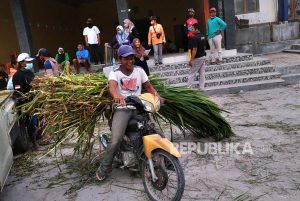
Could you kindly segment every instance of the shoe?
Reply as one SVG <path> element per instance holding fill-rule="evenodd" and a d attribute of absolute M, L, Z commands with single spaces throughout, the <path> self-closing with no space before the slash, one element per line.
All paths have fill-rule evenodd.
<path fill-rule="evenodd" d="M 159 65 L 163 65 L 163 63 L 161 62 L 159 62 Z"/>
<path fill-rule="evenodd" d="M 98 181 L 104 181 L 107 177 L 101 170 L 99 167 L 96 172 L 96 177 Z"/>
<path fill-rule="evenodd" d="M 155 63 L 155 66 L 158 66 L 159 64 L 160 63 Z"/>
<path fill-rule="evenodd" d="M 53 144 L 53 143 L 50 137 L 43 136 L 42 139 L 37 140 L 38 145 L 40 146 L 44 146 L 48 145 Z"/>

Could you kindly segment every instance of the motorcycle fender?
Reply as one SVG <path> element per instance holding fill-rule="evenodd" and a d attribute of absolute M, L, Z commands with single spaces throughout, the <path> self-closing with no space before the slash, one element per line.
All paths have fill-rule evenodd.
<path fill-rule="evenodd" d="M 168 152 L 172 155 L 178 158 L 182 156 L 181 155 L 180 153 L 173 144 L 168 139 L 164 138 L 157 134 L 152 134 L 154 135 L 148 135 L 143 137 L 144 151 L 147 158 L 150 158 L 151 156 L 152 151 L 158 149 L 162 149 Z"/>

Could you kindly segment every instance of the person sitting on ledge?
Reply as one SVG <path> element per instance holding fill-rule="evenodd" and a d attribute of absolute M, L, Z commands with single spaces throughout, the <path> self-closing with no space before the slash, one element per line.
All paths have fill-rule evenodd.
<path fill-rule="evenodd" d="M 76 71 L 76 74 L 80 73 L 80 67 L 82 66 L 87 68 L 87 71 L 89 71 L 90 67 L 90 59 L 88 50 L 84 49 L 83 45 L 80 42 L 77 47 L 78 51 L 76 53 L 76 57 L 77 58 L 73 59 L 74 66 Z"/>

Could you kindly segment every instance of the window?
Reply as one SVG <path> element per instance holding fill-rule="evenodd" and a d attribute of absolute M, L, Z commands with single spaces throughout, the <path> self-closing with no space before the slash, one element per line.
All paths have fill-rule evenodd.
<path fill-rule="evenodd" d="M 259 10 L 259 0 L 235 0 L 235 10 L 236 14 L 245 14 L 249 13 L 258 12 Z"/>
<path fill-rule="evenodd" d="M 292 20 L 296 19 L 300 19 L 300 0 L 289 0 L 288 3 L 289 9 L 288 13 L 289 15 L 289 19 Z"/>

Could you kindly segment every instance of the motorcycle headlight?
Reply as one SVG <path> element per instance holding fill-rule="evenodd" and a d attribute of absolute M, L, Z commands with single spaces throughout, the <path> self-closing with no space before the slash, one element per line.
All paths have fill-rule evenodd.
<path fill-rule="evenodd" d="M 145 111 L 150 112 L 154 112 L 154 109 L 153 104 L 147 101 L 142 101 L 145 107 Z"/>
<path fill-rule="evenodd" d="M 143 94 L 139 97 L 143 104 L 144 104 L 145 110 L 145 111 L 155 113 L 159 111 L 160 107 L 160 102 L 159 97 L 153 95 L 149 93 L 144 93 L 146 94 Z"/>

